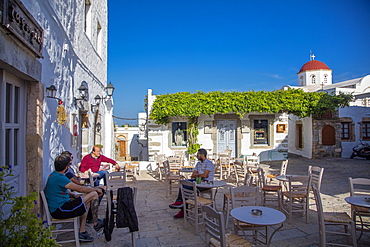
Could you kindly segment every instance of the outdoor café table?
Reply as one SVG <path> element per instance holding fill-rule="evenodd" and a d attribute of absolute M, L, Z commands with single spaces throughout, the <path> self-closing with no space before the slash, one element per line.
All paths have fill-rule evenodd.
<path fill-rule="evenodd" d="M 370 201 L 365 201 L 365 198 L 370 198 L 369 196 L 349 196 L 351 197 L 346 197 L 345 200 L 348 203 L 352 205 L 361 207 L 370 208 Z M 359 236 L 358 240 L 360 239 L 363 233 L 364 229 L 363 221 L 361 219 L 361 229 L 359 228 L 356 229 L 361 231 L 361 235 Z M 366 231 L 369 231 L 367 228 Z"/>
<path fill-rule="evenodd" d="M 211 199 L 214 203 L 214 207 L 216 210 L 216 205 L 215 201 L 217 192 L 219 187 L 222 187 L 226 185 L 226 182 L 217 180 L 203 180 L 200 184 L 196 184 L 196 185 L 198 188 L 202 188 L 211 189 Z"/>
<path fill-rule="evenodd" d="M 191 174 L 194 170 L 193 166 L 192 168 L 190 167 L 186 167 L 179 170 L 180 173 L 185 173 L 184 176 L 185 177 L 188 179 Z"/>
<path fill-rule="evenodd" d="M 283 223 L 286 219 L 286 215 L 277 210 L 268 207 L 258 206 L 244 206 L 242 207 L 235 208 L 231 210 L 231 216 L 237 220 L 254 225 L 262 226 L 266 226 L 266 245 L 269 246 L 273 236 L 277 231 L 283 227 Z M 262 210 L 262 215 L 258 216 L 252 214 L 252 209 Z M 280 224 L 280 226 L 273 230 L 272 235 L 271 232 L 270 226 L 276 225 Z M 236 228 L 234 228 L 234 233 L 237 234 L 237 232 L 235 232 Z"/>
<path fill-rule="evenodd" d="M 260 168 L 261 168 L 266 171 L 267 170 L 270 168 L 270 165 L 264 164 L 256 164 L 250 165 L 246 164 L 245 166 L 245 170 L 246 168 L 250 168 L 253 173 L 257 173 L 257 169 Z M 247 172 L 246 169 L 245 172 Z"/>
<path fill-rule="evenodd" d="M 287 190 L 287 186 L 286 182 L 290 181 L 289 180 L 288 177 L 293 177 L 302 176 L 300 175 L 278 175 L 280 176 L 276 176 L 276 179 L 284 183 L 284 187 L 286 191 Z"/>
<path fill-rule="evenodd" d="M 303 176 L 301 175 L 280 175 L 276 177 L 276 179 L 283 182 L 287 182 L 289 181 L 288 177 L 292 177 Z"/>
<path fill-rule="evenodd" d="M 367 202 L 366 200 L 365 202 L 365 198 L 369 198 L 369 200 L 370 200 L 370 196 L 349 196 L 351 197 L 346 197 L 345 200 L 348 203 L 352 205 L 357 206 L 363 207 L 370 208 L 370 201 Z"/>
<path fill-rule="evenodd" d="M 90 182 L 89 179 L 90 179 L 88 174 L 83 173 L 79 173 L 80 178 L 82 179 L 81 182 L 82 180 L 84 185 L 86 182 Z M 93 178 L 95 178 L 99 177 L 100 174 L 98 173 L 92 173 Z M 93 186 L 92 184 L 91 186 Z"/>

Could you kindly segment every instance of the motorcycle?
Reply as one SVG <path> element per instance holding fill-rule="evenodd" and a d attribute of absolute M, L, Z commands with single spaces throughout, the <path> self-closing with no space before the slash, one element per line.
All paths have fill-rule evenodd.
<path fill-rule="evenodd" d="M 352 155 L 349 157 L 352 159 L 357 156 L 360 157 L 367 158 L 365 159 L 370 160 L 370 148 L 369 144 L 362 141 L 362 139 L 360 139 L 360 144 L 356 145 L 353 149 Z"/>

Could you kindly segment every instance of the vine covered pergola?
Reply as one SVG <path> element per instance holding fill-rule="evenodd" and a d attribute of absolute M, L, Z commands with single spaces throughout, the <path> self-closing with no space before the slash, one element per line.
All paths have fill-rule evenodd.
<path fill-rule="evenodd" d="M 338 95 L 330 94 L 323 92 L 305 92 L 301 89 L 287 89 L 289 90 L 266 91 L 230 92 L 213 91 L 208 93 L 200 91 L 195 93 L 185 92 L 180 92 L 172 94 L 158 95 L 152 106 L 150 118 L 159 124 L 168 124 L 169 118 L 174 116 L 187 117 L 189 120 L 189 129 L 187 130 L 189 134 L 189 144 L 188 149 L 189 153 L 194 153 L 200 145 L 196 144 L 198 132 L 198 117 L 202 114 L 206 115 L 219 114 L 225 114 L 231 112 L 236 113 L 241 119 L 247 113 L 284 113 L 293 114 L 301 118 L 311 116 L 313 113 L 319 115 L 328 111 L 335 111 L 337 107 L 343 107 L 348 106 L 353 99 L 353 94 L 338 93 Z"/>

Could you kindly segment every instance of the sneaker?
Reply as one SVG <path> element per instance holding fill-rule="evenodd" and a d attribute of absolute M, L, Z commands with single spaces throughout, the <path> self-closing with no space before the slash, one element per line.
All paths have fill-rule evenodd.
<path fill-rule="evenodd" d="M 98 220 L 98 221 L 97 225 L 93 227 L 96 232 L 97 232 L 101 231 L 104 227 L 104 221 L 102 220 Z"/>
<path fill-rule="evenodd" d="M 86 220 L 87 225 L 88 224 L 90 224 L 94 223 L 92 219 L 88 219 L 90 220 Z M 102 219 L 98 219 L 98 222 L 101 222 L 99 221 L 103 222 L 103 220 Z"/>
<path fill-rule="evenodd" d="M 79 240 L 82 242 L 91 242 L 95 240 L 93 239 L 95 238 L 91 237 L 86 231 L 82 233 L 80 231 L 79 236 Z"/>
<path fill-rule="evenodd" d="M 184 218 L 184 212 L 182 209 L 179 213 L 173 216 L 175 218 Z"/>
<path fill-rule="evenodd" d="M 177 201 L 174 203 L 169 205 L 170 208 L 182 208 L 183 206 L 183 202 L 179 201 Z"/>

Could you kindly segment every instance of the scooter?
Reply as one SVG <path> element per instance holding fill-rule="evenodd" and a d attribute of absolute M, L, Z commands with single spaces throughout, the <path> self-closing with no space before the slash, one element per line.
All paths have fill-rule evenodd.
<path fill-rule="evenodd" d="M 364 143 L 361 138 L 360 140 L 360 144 L 356 145 L 358 146 L 353 147 L 353 151 L 351 156 L 349 157 L 352 159 L 357 156 L 360 157 L 367 158 L 365 159 L 370 160 L 370 147 L 368 143 Z"/>

